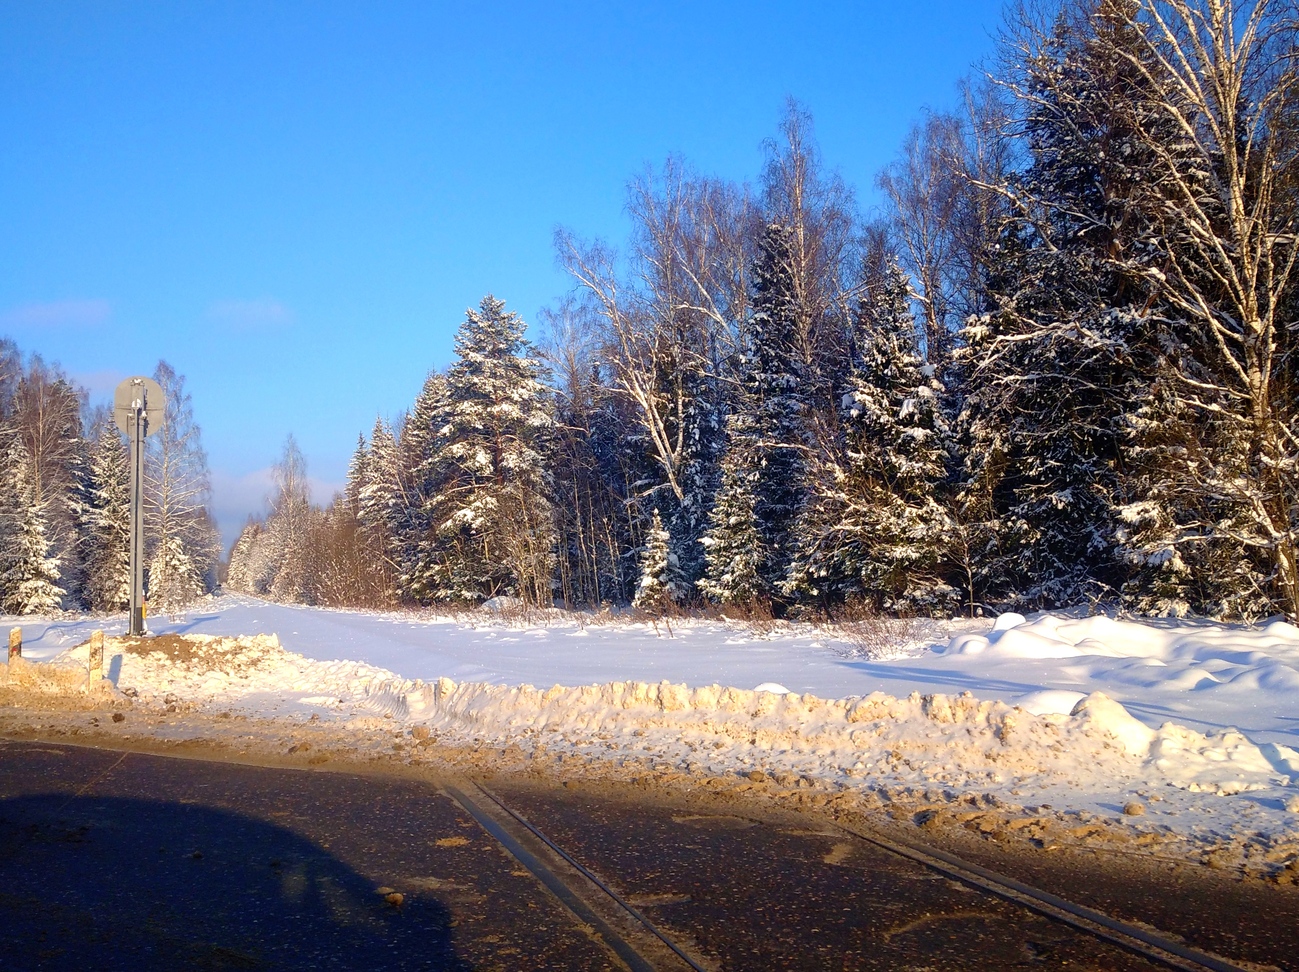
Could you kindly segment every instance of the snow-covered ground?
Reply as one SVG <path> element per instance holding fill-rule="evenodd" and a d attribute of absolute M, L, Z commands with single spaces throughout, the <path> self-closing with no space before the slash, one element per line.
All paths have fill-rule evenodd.
<path fill-rule="evenodd" d="M 1122 806 L 1140 802 L 1144 826 L 1191 834 L 1262 834 L 1283 842 L 1299 840 L 1299 629 L 1279 621 L 1258 628 L 1194 622 L 1003 616 L 995 622 L 948 622 L 856 632 L 784 624 L 765 633 L 719 621 L 682 621 L 658 626 L 610 619 L 597 623 L 555 613 L 528 623 L 484 615 L 454 619 L 414 613 L 375 613 L 283 606 L 231 595 L 213 598 L 185 616 L 150 621 L 155 634 L 277 637 L 214 642 L 203 664 L 109 647 L 108 674 L 121 688 L 293 720 L 314 714 L 334 721 L 376 714 L 443 732 L 593 759 L 651 759 L 701 775 L 756 771 L 844 788 L 952 800 L 975 793 L 1011 802 L 1069 807 L 1121 819 Z M 26 658 L 84 663 L 85 648 L 71 652 L 96 626 L 119 635 L 121 619 L 32 620 L 0 619 L 23 628 Z"/>
<path fill-rule="evenodd" d="M 575 686 L 618 681 L 667 682 L 749 688 L 772 682 L 795 692 L 835 700 L 879 691 L 894 695 L 972 692 L 977 699 L 1007 701 L 1041 711 L 1048 690 L 1056 708 L 1066 712 L 1086 694 L 1101 690 L 1153 729 L 1171 720 L 1206 733 L 1236 727 L 1254 741 L 1299 747 L 1299 629 L 1280 621 L 1261 628 L 1198 622 L 1150 620 L 1138 624 L 1097 617 L 1079 619 L 1039 618 L 1012 631 L 991 632 L 991 620 L 930 625 L 929 638 L 897 646 L 897 657 L 873 661 L 833 631 L 791 624 L 760 636 L 744 625 L 682 620 L 670 624 L 584 624 L 551 616 L 533 625 L 504 624 L 489 614 L 471 623 L 432 615 L 346 611 L 281 605 L 236 595 L 222 595 L 183 616 L 150 619 L 150 632 L 231 636 L 274 633 L 285 648 L 314 661 L 358 661 L 405 678 L 432 682 L 439 678 L 499 685 Z M 24 628 L 24 656 L 47 661 L 100 626 L 111 636 L 125 628 L 121 619 L 39 620 L 7 617 L 0 624 Z"/>

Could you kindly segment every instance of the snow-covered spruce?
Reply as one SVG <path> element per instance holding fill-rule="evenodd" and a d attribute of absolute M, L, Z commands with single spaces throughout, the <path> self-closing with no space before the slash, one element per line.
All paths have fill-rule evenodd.
<path fill-rule="evenodd" d="M 505 310 L 504 302 L 488 295 L 476 310 L 470 309 L 455 339 L 457 359 L 445 375 L 446 417 L 428 460 L 427 534 L 409 574 L 408 587 L 421 599 L 477 603 L 500 594 L 517 596 L 532 604 L 549 604 L 555 540 L 548 455 L 554 425 L 553 400 L 544 382 L 546 371 L 524 336 L 525 324 L 518 315 Z"/>
<path fill-rule="evenodd" d="M 793 235 L 789 226 L 772 222 L 761 236 L 753 269 L 753 312 L 746 323 L 747 341 L 741 388 L 727 424 L 726 450 L 722 462 L 722 481 L 705 539 L 707 567 L 700 589 L 722 603 L 740 603 L 774 595 L 785 579 L 795 546 L 795 524 L 804 477 L 804 456 L 808 445 L 806 379 L 797 357 L 799 307 L 794 270 Z M 749 575 L 748 564 L 752 563 L 756 579 Z"/>
<path fill-rule="evenodd" d="M 57 582 L 60 577 L 60 560 L 51 554 L 43 505 L 38 502 L 32 482 L 29 455 L 20 435 L 12 435 L 0 459 L 0 592 L 3 596 L 3 610 L 11 615 L 46 614 L 59 609 L 64 592 Z"/>
<path fill-rule="evenodd" d="M 89 481 L 84 516 L 88 534 L 86 556 L 87 599 L 92 610 L 118 611 L 128 607 L 130 594 L 129 559 L 130 509 L 129 484 L 129 459 L 127 449 L 114 422 L 106 417 L 95 429 L 89 456 Z"/>
<path fill-rule="evenodd" d="M 641 575 L 633 602 L 635 607 L 655 613 L 662 613 L 676 601 L 676 586 L 673 581 L 673 563 L 675 556 L 670 549 L 670 536 L 664 527 L 659 513 L 655 510 L 641 560 Z"/>
<path fill-rule="evenodd" d="M 796 551 L 782 590 L 787 596 L 829 600 L 874 598 L 876 610 L 935 613 L 951 609 L 956 593 L 941 577 L 952 541 L 953 525 L 938 492 L 947 474 L 946 429 L 938 408 L 942 387 L 919 353 L 907 279 L 895 262 L 889 262 L 873 295 L 862 302 L 856 317 L 853 367 L 841 403 L 842 432 L 833 450 L 822 450 L 809 463 L 806 498 L 796 520 Z"/>

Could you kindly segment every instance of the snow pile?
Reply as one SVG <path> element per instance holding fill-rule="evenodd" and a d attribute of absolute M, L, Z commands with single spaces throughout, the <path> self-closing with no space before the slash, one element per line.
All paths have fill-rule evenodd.
<path fill-rule="evenodd" d="M 29 692 L 54 695 L 88 691 L 89 685 L 87 665 L 85 661 L 78 665 L 66 660 L 60 663 L 43 664 L 30 661 L 19 656 L 7 663 L 0 658 L 0 685 Z"/>
<path fill-rule="evenodd" d="M 1280 620 L 1258 629 L 1207 623 L 1138 623 L 1099 616 L 1080 619 L 1044 616 L 1032 621 L 1014 614 L 999 616 L 990 634 L 960 634 L 934 653 L 951 656 L 977 656 L 988 664 L 1055 659 L 1070 660 L 1069 671 L 1097 682 L 1117 683 L 1163 693 L 1237 696 L 1247 692 L 1252 706 L 1271 705 L 1292 711 L 1299 688 L 1299 628 Z M 1100 720 L 1128 751 L 1175 784 L 1193 790 L 1233 793 L 1264 786 L 1269 779 L 1299 782 L 1299 752 L 1276 742 L 1253 743 L 1234 727 L 1225 727 L 1205 735 L 1169 721 L 1154 729 L 1133 717 L 1116 702 L 1066 690 L 1042 690 L 1015 699 L 1024 708 L 1041 715 L 1064 712 Z"/>
<path fill-rule="evenodd" d="M 275 635 L 228 637 L 196 635 L 166 635 L 149 639 L 115 638 L 105 639 L 105 669 L 119 688 L 130 688 L 145 697 L 172 698 L 192 708 L 242 707 L 269 714 L 300 709 L 304 706 L 339 709 L 345 706 L 382 714 L 404 714 L 403 710 L 392 702 L 421 684 L 399 679 L 390 672 L 359 661 L 317 662 L 283 649 Z M 79 670 L 84 681 L 89 648 L 83 644 L 62 651 L 47 668 Z"/>
<path fill-rule="evenodd" d="M 495 740 L 553 736 L 577 748 L 649 754 L 714 772 L 756 765 L 824 778 L 869 777 L 874 781 L 962 787 L 1012 782 L 1019 786 L 1055 785 L 1067 781 L 1138 779 L 1223 795 L 1299 782 L 1299 752 L 1279 745 L 1255 746 L 1236 731 L 1206 736 L 1173 724 L 1153 731 L 1101 692 L 1085 697 L 1070 714 L 1035 714 L 1003 702 L 976 700 L 971 694 L 892 697 L 878 692 L 866 697 L 827 700 L 807 695 L 668 683 L 618 682 L 574 688 L 510 687 L 441 679 L 407 696 L 409 717 L 447 728 L 462 726 Z"/>
<path fill-rule="evenodd" d="M 1078 620 L 1047 615 L 1031 622 L 1018 615 L 1002 615 L 989 635 L 964 634 L 954 637 L 946 647 L 936 649 L 938 654 L 983 655 L 998 659 L 1061 659 L 1093 657 L 1130 660 L 1136 664 L 1126 666 L 1133 684 L 1162 684 L 1183 690 L 1204 691 L 1223 686 L 1299 694 L 1299 628 L 1278 620 L 1259 630 L 1223 625 L 1154 624 L 1119 621 L 1101 615 Z"/>

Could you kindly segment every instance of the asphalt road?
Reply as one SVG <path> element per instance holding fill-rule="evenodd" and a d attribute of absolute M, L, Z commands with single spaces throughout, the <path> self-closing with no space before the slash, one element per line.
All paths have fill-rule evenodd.
<path fill-rule="evenodd" d="M 0 969 L 624 969 L 597 929 L 579 919 L 434 780 L 271 768 L 0 739 Z M 1150 969 L 1141 958 L 806 820 L 754 816 L 714 804 L 672 805 L 630 790 L 620 793 L 496 781 L 491 790 L 619 892 L 705 969 Z"/>

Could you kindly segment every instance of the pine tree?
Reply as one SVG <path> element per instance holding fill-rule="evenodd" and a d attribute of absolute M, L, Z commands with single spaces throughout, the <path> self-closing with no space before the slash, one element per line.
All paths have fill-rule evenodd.
<path fill-rule="evenodd" d="M 128 608 L 130 598 L 130 532 L 129 455 L 121 435 L 111 419 L 106 417 L 95 429 L 95 440 L 89 458 L 89 488 L 84 516 L 87 530 L 86 543 L 87 585 L 90 605 L 94 610 L 115 612 Z"/>
<path fill-rule="evenodd" d="M 0 595 L 5 613 L 18 615 L 49 614 L 59 609 L 65 592 L 57 584 L 60 575 L 58 559 L 51 554 L 43 512 L 35 497 L 30 459 L 21 437 L 10 433 L 8 445 L 0 459 Z"/>
<path fill-rule="evenodd" d="M 525 324 L 517 314 L 505 312 L 504 303 L 488 295 L 477 310 L 469 310 L 455 340 L 457 359 L 446 374 L 447 420 L 431 462 L 439 488 L 427 506 L 432 532 L 411 575 L 410 586 L 422 599 L 475 602 L 501 594 L 511 594 L 533 603 L 550 603 L 555 535 L 546 457 L 554 425 L 553 402 L 543 380 L 545 372 L 524 336 Z"/>

